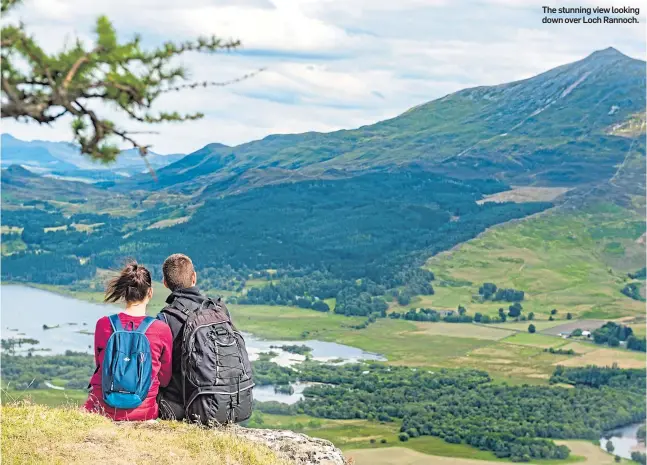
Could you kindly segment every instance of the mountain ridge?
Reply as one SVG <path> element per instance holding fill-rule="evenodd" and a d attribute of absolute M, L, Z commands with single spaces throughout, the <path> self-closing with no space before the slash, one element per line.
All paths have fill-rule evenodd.
<path fill-rule="evenodd" d="M 636 134 L 615 132 L 645 110 L 645 62 L 625 55 L 612 46 L 577 61 L 559 66 L 529 78 L 491 86 L 478 86 L 461 90 L 413 107 L 398 116 L 354 129 L 346 129 L 325 133 L 311 131 L 297 134 L 274 134 L 235 146 L 213 142 L 187 155 L 150 155 L 149 160 L 156 171 L 157 181 L 146 170 L 142 158 L 131 150 L 122 152 L 116 164 L 101 168 L 78 154 L 73 144 L 42 141 L 23 142 L 7 134 L 2 135 L 4 161 L 18 163 L 27 156 L 7 147 L 32 144 L 34 163 L 24 165 L 37 172 L 99 181 L 97 187 L 109 187 L 119 191 L 143 189 L 151 191 L 164 190 L 196 195 L 217 195 L 239 192 L 262 185 L 304 180 L 345 178 L 368 172 L 412 168 L 463 178 L 493 177 L 515 185 L 573 187 L 592 184 L 610 179 L 629 152 L 644 153 L 644 143 Z"/>
<path fill-rule="evenodd" d="M 218 193 L 226 192 L 230 185 L 262 184 L 262 170 L 283 169 L 287 183 L 294 174 L 310 178 L 332 172 L 344 176 L 369 170 L 385 170 L 415 164 L 428 170 L 465 178 L 491 176 L 521 185 L 569 186 L 593 183 L 610 177 L 628 150 L 643 150 L 645 142 L 623 139 L 609 133 L 608 128 L 621 124 L 645 108 L 645 62 L 627 56 L 613 48 L 606 48 L 572 63 L 562 65 L 526 79 L 490 86 L 479 86 L 462 90 L 416 106 L 393 118 L 354 129 L 344 129 L 328 133 L 308 132 L 298 134 L 272 135 L 232 147 L 214 142 L 159 170 L 157 183 L 145 175 L 115 185 L 116 188 L 175 189 L 187 192 L 209 184 Z"/>

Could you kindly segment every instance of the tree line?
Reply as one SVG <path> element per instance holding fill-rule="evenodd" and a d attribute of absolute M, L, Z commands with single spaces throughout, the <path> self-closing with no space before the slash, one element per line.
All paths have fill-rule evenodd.
<path fill-rule="evenodd" d="M 613 322 L 607 322 L 601 327 L 592 332 L 593 339 L 596 344 L 605 345 L 612 347 L 618 347 L 622 341 L 625 343 L 627 349 L 645 352 L 646 350 L 646 341 L 645 337 L 640 338 L 635 336 L 631 327 Z"/>

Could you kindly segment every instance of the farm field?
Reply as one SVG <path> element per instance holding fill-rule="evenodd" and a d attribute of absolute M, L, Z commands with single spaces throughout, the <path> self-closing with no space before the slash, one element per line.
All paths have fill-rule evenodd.
<path fill-rule="evenodd" d="M 556 336 L 562 333 L 569 333 L 577 329 L 592 331 L 602 326 L 606 322 L 603 320 L 588 320 L 584 319 L 584 320 L 571 321 L 549 328 L 542 330 L 543 334 L 555 335 Z"/>
<path fill-rule="evenodd" d="M 533 324 L 538 332 L 541 332 L 550 328 L 564 324 L 564 321 L 554 320 L 555 321 L 543 320 L 531 320 L 533 321 L 517 322 L 506 322 L 500 326 L 495 323 L 487 326 L 498 327 L 519 331 L 526 332 L 528 329 L 529 324 Z"/>
<path fill-rule="evenodd" d="M 506 329 L 488 326 L 489 325 L 465 324 L 459 324 L 439 322 L 432 323 L 426 322 L 416 322 L 415 325 L 421 330 L 413 334 L 437 335 L 461 338 L 470 338 L 490 340 L 501 340 L 515 333 L 514 331 Z"/>
<path fill-rule="evenodd" d="M 577 366 L 585 366 L 589 365 L 606 366 L 610 366 L 615 363 L 621 368 L 645 368 L 645 354 L 640 352 L 628 351 L 619 349 L 602 348 L 590 351 L 578 357 L 574 357 L 558 363 L 568 367 Z"/>
<path fill-rule="evenodd" d="M 544 348 L 557 347 L 564 344 L 564 340 L 560 338 L 535 333 L 535 334 L 526 333 L 518 332 L 520 333 L 513 334 L 503 340 L 505 342 L 511 344 L 523 345 Z"/>
<path fill-rule="evenodd" d="M 432 463 L 442 465 L 477 465 L 500 464 L 502 461 L 486 460 L 476 460 L 468 458 L 434 456 L 422 453 L 410 448 L 398 447 L 393 447 L 388 449 L 373 449 L 351 450 L 346 452 L 348 456 L 353 458 L 355 465 L 390 465 L 394 463 L 406 465 L 427 465 Z M 590 465 L 615 465 L 614 456 L 606 453 L 594 444 L 583 441 L 555 441 L 559 444 L 567 445 L 572 450 L 571 459 L 564 461 L 558 463 L 576 463 Z M 534 461 L 530 464 L 548 464 L 557 463 L 557 461 Z M 623 459 L 620 463 L 628 464 L 632 461 Z"/>

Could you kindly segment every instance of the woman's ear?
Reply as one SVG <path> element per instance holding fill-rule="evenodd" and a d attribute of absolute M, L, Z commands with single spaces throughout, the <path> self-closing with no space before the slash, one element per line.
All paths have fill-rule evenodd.
<path fill-rule="evenodd" d="M 152 285 L 149 289 L 148 294 L 148 299 L 151 300 L 153 296 L 153 288 Z"/>

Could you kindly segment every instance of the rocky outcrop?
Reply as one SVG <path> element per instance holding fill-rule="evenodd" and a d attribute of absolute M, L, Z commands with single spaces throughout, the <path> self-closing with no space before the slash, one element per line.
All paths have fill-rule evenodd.
<path fill-rule="evenodd" d="M 306 435 L 287 430 L 254 429 L 235 426 L 230 429 L 232 433 L 254 442 L 261 443 L 273 450 L 277 455 L 298 465 L 345 465 L 349 463 L 344 457 L 341 451 L 330 442 L 326 440 L 310 437 Z"/>

